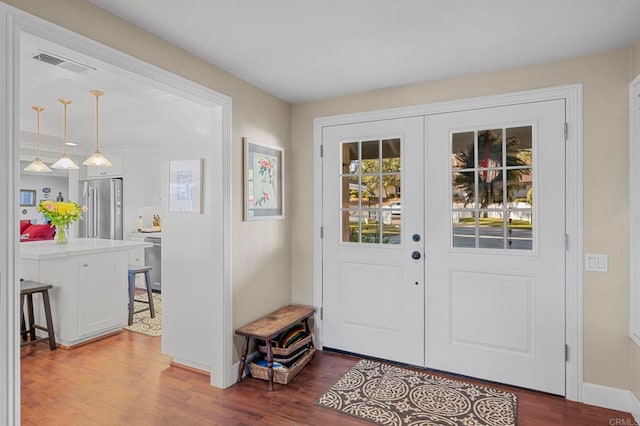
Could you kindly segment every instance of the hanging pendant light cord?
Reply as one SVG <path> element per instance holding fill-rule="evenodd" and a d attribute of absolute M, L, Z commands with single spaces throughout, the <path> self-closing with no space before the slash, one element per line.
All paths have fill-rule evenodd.
<path fill-rule="evenodd" d="M 99 95 L 95 94 L 96 104 L 96 150 L 99 150 Z"/>
<path fill-rule="evenodd" d="M 62 155 L 51 167 L 58 169 L 71 169 L 75 170 L 79 169 L 78 165 L 67 155 L 68 131 L 67 119 L 68 111 L 67 106 L 73 102 L 64 98 L 63 98 L 58 100 L 59 102 L 63 104 L 63 144 Z"/>
<path fill-rule="evenodd" d="M 96 110 L 95 108 L 96 114 L 96 152 L 100 152 L 99 141 L 99 97 L 105 94 L 103 92 L 99 90 L 91 90 L 90 93 L 95 96 L 96 104 Z"/>
<path fill-rule="evenodd" d="M 51 171 L 47 165 L 43 163 L 40 157 L 41 150 L 40 149 L 41 136 L 40 131 L 40 113 L 46 109 L 42 107 L 36 105 L 31 107 L 36 113 L 36 156 L 33 162 L 30 163 L 24 170 L 28 172 L 49 172 Z"/>
<path fill-rule="evenodd" d="M 68 104 L 64 103 L 63 118 L 64 123 L 63 132 L 63 155 L 66 156 L 67 154 L 67 105 Z"/>
<path fill-rule="evenodd" d="M 40 115 L 41 109 L 39 108 L 36 109 L 37 115 L 37 156 L 36 158 L 40 159 Z"/>

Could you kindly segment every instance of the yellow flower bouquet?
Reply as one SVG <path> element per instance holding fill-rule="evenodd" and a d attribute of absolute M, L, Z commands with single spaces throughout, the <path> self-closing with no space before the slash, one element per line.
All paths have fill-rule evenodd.
<path fill-rule="evenodd" d="M 79 219 L 81 219 L 81 213 L 88 211 L 86 206 L 80 206 L 76 203 L 71 201 L 67 202 L 46 200 L 40 203 L 37 210 L 42 213 L 46 218 L 50 220 L 51 224 L 56 227 L 56 231 L 55 240 L 57 244 L 66 244 L 67 238 L 66 230 L 67 226 Z"/>

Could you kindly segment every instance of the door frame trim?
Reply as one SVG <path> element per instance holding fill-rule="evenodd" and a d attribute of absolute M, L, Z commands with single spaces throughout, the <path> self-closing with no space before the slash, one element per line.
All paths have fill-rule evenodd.
<path fill-rule="evenodd" d="M 322 163 L 321 150 L 324 127 L 424 115 L 430 115 L 451 112 L 561 99 L 565 100 L 568 131 L 565 149 L 566 186 L 565 191 L 565 227 L 569 242 L 565 258 L 566 299 L 565 304 L 565 341 L 570 349 L 565 371 L 566 399 L 582 402 L 583 398 L 583 305 L 582 301 L 583 289 L 583 234 L 583 119 L 582 84 L 571 84 L 546 88 L 412 106 L 314 118 L 313 163 L 314 170 L 313 183 L 314 198 L 313 233 L 313 289 L 314 305 L 319 312 L 322 307 L 322 243 L 321 234 L 323 205 L 322 194 Z M 319 347 L 323 347 L 322 320 L 317 320 L 316 325 L 316 338 Z"/>
<path fill-rule="evenodd" d="M 0 350 L 0 424 L 14 425 L 20 422 L 20 349 L 18 343 L 18 308 L 17 287 L 7 284 L 17 281 L 17 268 L 19 245 L 16 224 L 18 219 L 17 199 L 17 183 L 19 179 L 19 93 L 20 31 L 25 32 L 61 45 L 152 81 L 156 85 L 184 98 L 221 109 L 222 120 L 220 134 L 222 158 L 222 240 L 223 268 L 221 272 L 222 282 L 218 300 L 221 311 L 217 316 L 214 336 L 221 338 L 211 361 L 211 385 L 219 387 L 227 387 L 235 383 L 235 370 L 233 366 L 233 329 L 232 325 L 231 226 L 231 137 L 232 101 L 230 97 L 118 50 L 97 42 L 63 27 L 6 4 L 0 2 L 0 20 L 3 24 L 0 34 L 0 56 L 6 60 L 0 68 L 0 127 L 0 172 L 5 184 L 0 186 L 0 199 L 14 201 L 4 204 L 0 209 L 0 346 L 8 350 Z"/>
<path fill-rule="evenodd" d="M 637 221 L 640 214 L 640 197 L 637 196 L 640 179 L 640 167 L 636 164 L 640 159 L 640 114 L 636 106 L 635 92 L 636 88 L 640 89 L 640 73 L 629 84 L 629 203 L 630 207 L 629 218 L 630 284 L 629 282 L 630 294 L 629 335 L 635 344 L 640 346 L 640 268 L 637 263 L 640 258 L 640 245 L 638 239 L 640 231 Z"/>

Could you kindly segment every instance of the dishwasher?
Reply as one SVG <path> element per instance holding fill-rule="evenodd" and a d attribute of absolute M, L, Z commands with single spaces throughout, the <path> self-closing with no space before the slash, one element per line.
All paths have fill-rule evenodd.
<path fill-rule="evenodd" d="M 161 293 L 161 243 L 162 239 L 159 237 L 147 237 L 143 240 L 146 242 L 153 243 L 152 247 L 145 248 L 145 264 L 152 267 L 150 274 L 152 285 L 152 290 Z"/>

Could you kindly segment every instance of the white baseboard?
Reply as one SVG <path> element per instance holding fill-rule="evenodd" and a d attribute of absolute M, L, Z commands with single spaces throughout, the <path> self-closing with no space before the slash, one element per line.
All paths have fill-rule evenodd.
<path fill-rule="evenodd" d="M 632 391 L 609 387 L 588 383 L 583 383 L 583 403 L 610 409 L 632 413 L 636 423 L 640 423 L 640 402 L 636 396 Z"/>
<path fill-rule="evenodd" d="M 208 366 L 195 362 L 190 361 L 176 357 L 173 357 L 173 362 L 180 365 L 193 369 L 202 371 L 210 374 L 211 368 L 212 367 Z"/>

